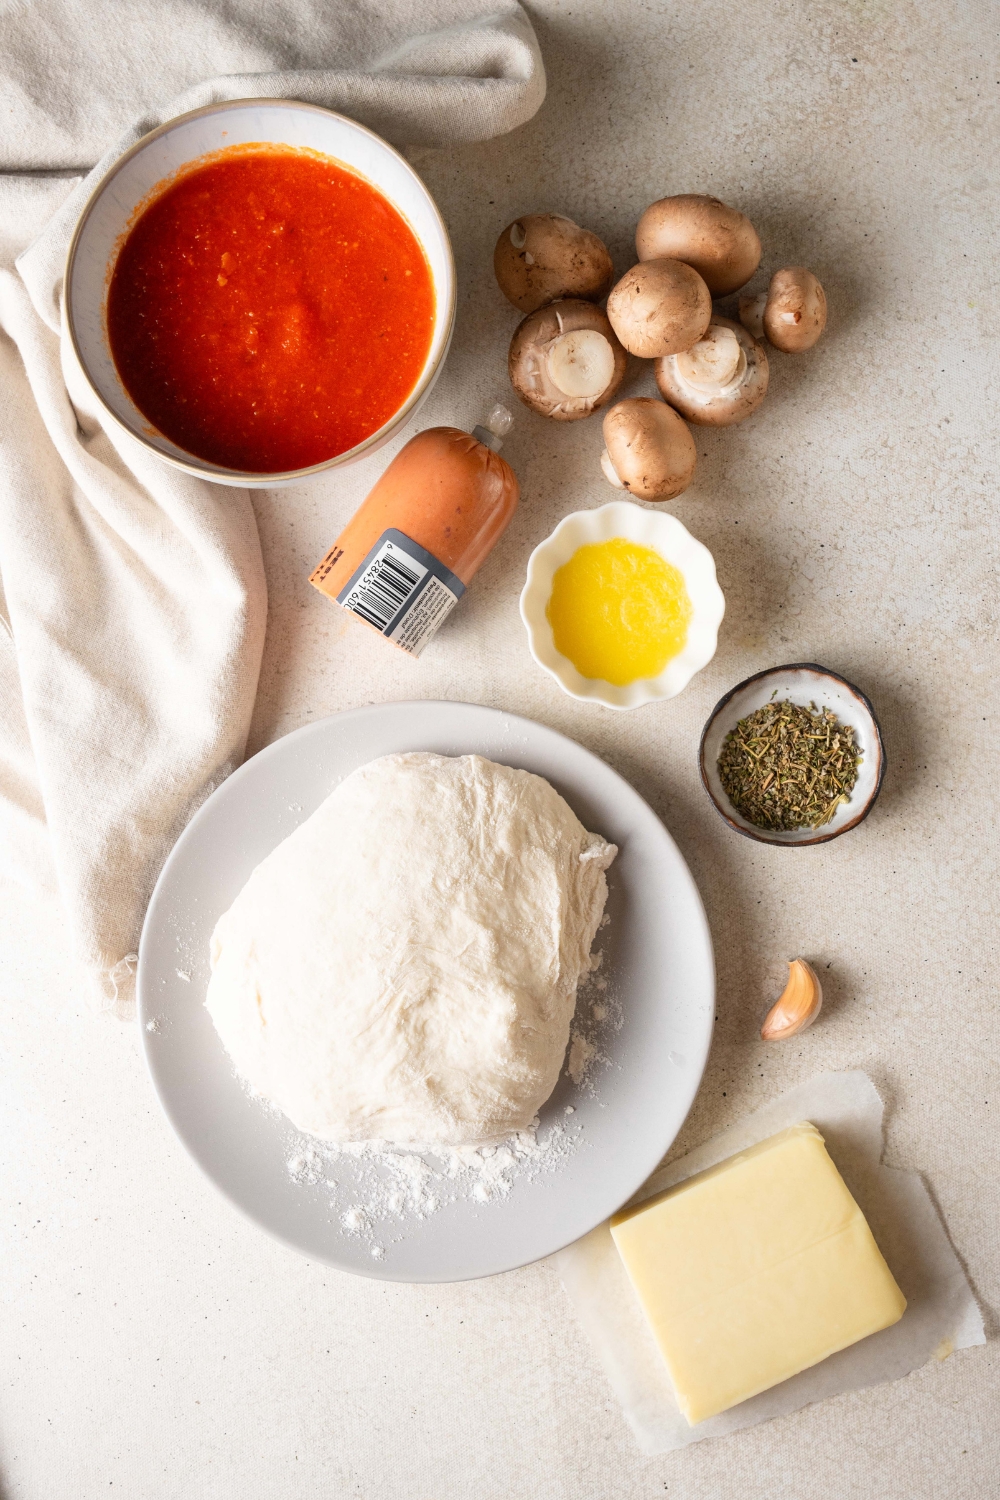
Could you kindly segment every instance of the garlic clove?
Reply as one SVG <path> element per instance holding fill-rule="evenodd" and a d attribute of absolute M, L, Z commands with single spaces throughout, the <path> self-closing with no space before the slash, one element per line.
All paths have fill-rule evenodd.
<path fill-rule="evenodd" d="M 810 965 L 803 958 L 789 961 L 789 979 L 784 991 L 767 1016 L 761 1029 L 761 1038 L 766 1041 L 785 1039 L 805 1029 L 815 1020 L 822 1006 L 822 991 L 819 979 Z"/>

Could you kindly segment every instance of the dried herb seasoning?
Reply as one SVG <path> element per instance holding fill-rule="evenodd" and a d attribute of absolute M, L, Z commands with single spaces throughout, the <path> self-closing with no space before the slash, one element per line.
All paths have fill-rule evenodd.
<path fill-rule="evenodd" d="M 717 763 L 721 782 L 733 806 L 746 820 L 767 831 L 784 831 L 821 827 L 830 821 L 839 806 L 848 801 L 857 779 L 862 754 L 855 742 L 855 728 L 841 724 L 833 712 L 784 701 L 771 702 L 742 719 L 727 736 Z"/>

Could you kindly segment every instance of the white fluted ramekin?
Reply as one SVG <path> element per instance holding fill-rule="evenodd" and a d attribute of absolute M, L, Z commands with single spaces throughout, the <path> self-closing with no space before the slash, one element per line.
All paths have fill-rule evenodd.
<path fill-rule="evenodd" d="M 519 606 L 533 658 L 573 698 L 597 702 L 614 709 L 629 709 L 676 696 L 713 657 L 726 602 L 717 581 L 714 560 L 707 548 L 693 537 L 675 516 L 650 510 L 629 501 L 615 501 L 594 510 L 571 513 L 531 555 Z M 653 549 L 682 574 L 693 609 L 685 646 L 656 678 L 639 679 L 625 686 L 585 677 L 557 650 L 546 612 L 555 574 L 581 546 L 621 537 Z"/>

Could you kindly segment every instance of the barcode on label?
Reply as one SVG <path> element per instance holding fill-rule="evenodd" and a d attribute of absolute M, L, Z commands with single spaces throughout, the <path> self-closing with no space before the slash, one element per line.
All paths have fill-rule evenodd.
<path fill-rule="evenodd" d="M 394 530 L 382 537 L 338 600 L 342 606 L 352 611 L 402 649 L 418 656 L 424 646 L 457 602 L 463 590 L 462 582 L 443 567 L 438 560 L 400 532 Z"/>
<path fill-rule="evenodd" d="M 351 590 L 343 604 L 383 633 L 413 595 L 428 570 L 411 557 L 401 556 L 399 550 L 391 542 L 386 544 Z"/>

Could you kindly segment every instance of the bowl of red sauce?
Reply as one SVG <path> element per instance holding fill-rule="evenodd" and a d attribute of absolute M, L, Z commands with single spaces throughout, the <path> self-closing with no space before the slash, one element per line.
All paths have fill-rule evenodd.
<path fill-rule="evenodd" d="M 281 485 L 354 461 L 381 447 L 406 424 L 430 391 L 446 356 L 454 321 L 456 273 L 448 234 L 434 201 L 408 162 L 376 133 L 332 111 L 294 101 L 254 100 L 215 104 L 174 119 L 146 136 L 112 167 L 87 203 L 70 246 L 65 277 L 65 305 L 70 341 L 84 374 L 109 416 L 168 463 L 206 479 L 251 487 Z"/>

